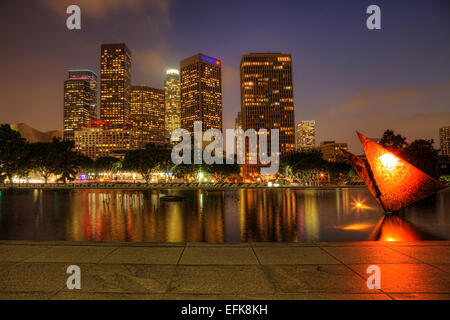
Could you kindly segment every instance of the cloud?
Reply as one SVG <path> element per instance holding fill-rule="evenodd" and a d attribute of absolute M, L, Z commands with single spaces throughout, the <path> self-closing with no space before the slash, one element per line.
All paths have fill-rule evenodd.
<path fill-rule="evenodd" d="M 169 17 L 172 0 L 92 0 L 44 0 L 42 3 L 50 9 L 55 11 L 60 14 L 66 15 L 66 8 L 70 5 L 74 4 L 79 6 L 83 15 L 93 18 L 105 18 L 111 14 L 126 11 L 138 13 L 144 9 L 148 9 L 152 12 L 152 16 L 158 17 L 160 22 L 164 22 L 169 23 L 170 21 Z"/>
<path fill-rule="evenodd" d="M 439 146 L 438 128 L 450 124 L 450 114 L 449 101 L 450 83 L 442 83 L 437 85 L 421 88 L 400 88 L 384 92 L 379 91 L 373 88 L 369 88 L 357 94 L 351 98 L 328 108 L 326 112 L 319 115 L 317 119 L 317 138 L 319 142 L 325 140 L 334 140 L 340 142 L 348 142 L 350 149 L 357 153 L 363 151 L 354 132 L 357 130 L 372 138 L 380 137 L 386 129 L 391 129 L 405 136 L 411 141 L 415 139 L 434 139 L 436 148 Z"/>
<path fill-rule="evenodd" d="M 168 68 L 175 68 L 179 69 L 179 60 L 177 53 L 161 44 L 157 46 L 157 47 L 145 50 L 132 50 L 133 62 L 132 70 L 133 78 L 133 83 L 137 78 L 140 82 L 143 78 L 150 82 L 149 84 L 142 83 L 142 85 L 150 85 L 159 88 L 163 88 L 163 79 L 165 79 L 165 73 Z"/>

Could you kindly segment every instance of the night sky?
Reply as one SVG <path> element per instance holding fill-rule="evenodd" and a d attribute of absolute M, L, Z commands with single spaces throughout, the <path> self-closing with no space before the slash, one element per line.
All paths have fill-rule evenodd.
<path fill-rule="evenodd" d="M 295 120 L 317 120 L 317 141 L 328 140 L 350 143 L 350 149 L 357 153 L 361 150 L 354 131 L 358 130 L 370 137 L 380 137 L 384 129 L 391 128 L 412 140 L 418 138 L 438 138 L 438 127 L 450 124 L 450 1 L 373 1 L 294 1 L 232 0 L 220 1 L 180 0 L 176 1 L 114 0 L 59 0 L 25 1 L 1 0 L 0 5 L 0 31 L 1 39 L 0 62 L 0 123 L 24 122 L 40 130 L 63 129 L 63 83 L 70 68 L 89 68 L 99 73 L 100 43 L 125 42 L 132 52 L 132 84 L 163 88 L 166 68 L 179 67 L 179 60 L 197 53 L 203 53 L 222 60 L 223 74 L 223 115 L 225 128 L 232 128 L 240 105 L 239 66 L 241 55 L 250 52 L 280 52 L 293 54 Z M 70 4 L 79 4 L 82 12 L 81 30 L 71 31 L 66 28 L 66 7 Z M 371 30 L 366 29 L 366 8 L 372 4 L 380 5 L 382 30 Z"/>

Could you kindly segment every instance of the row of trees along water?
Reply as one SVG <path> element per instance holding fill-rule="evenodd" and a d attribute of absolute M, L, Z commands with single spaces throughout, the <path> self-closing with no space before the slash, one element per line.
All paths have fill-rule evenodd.
<path fill-rule="evenodd" d="M 73 142 L 54 138 L 52 142 L 28 143 L 18 132 L 11 129 L 9 125 L 3 123 L 0 127 L 0 183 L 6 180 L 13 181 L 14 176 L 26 178 L 33 172 L 39 174 L 46 183 L 51 175 L 56 176 L 58 181 L 65 182 L 74 180 L 80 172 L 85 173 L 94 178 L 103 173 L 108 172 L 112 178 L 116 173 L 125 171 L 139 173 L 145 181 L 150 182 L 153 174 L 171 172 L 173 177 L 188 180 L 193 178 L 207 176 L 216 182 L 233 181 L 239 181 L 240 168 L 236 161 L 234 165 L 224 164 L 202 165 L 190 164 L 174 165 L 171 160 L 171 145 L 162 145 L 148 144 L 145 149 L 133 150 L 127 152 L 123 160 L 112 157 L 100 157 L 94 161 L 80 153 L 75 151 Z M 349 164 L 324 161 L 320 152 L 315 150 L 308 152 L 294 152 L 280 158 L 280 172 L 273 178 L 283 182 L 305 185 L 330 184 L 341 184 L 358 179 Z M 406 138 L 390 130 L 386 130 L 380 142 L 385 147 L 435 178 L 440 174 L 438 163 L 438 150 L 433 148 L 433 140 L 416 140 L 408 144 Z"/>

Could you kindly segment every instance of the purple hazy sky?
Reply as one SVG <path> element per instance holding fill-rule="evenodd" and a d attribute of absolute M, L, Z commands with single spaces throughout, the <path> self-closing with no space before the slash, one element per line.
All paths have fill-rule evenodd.
<path fill-rule="evenodd" d="M 0 123 L 24 122 L 40 130 L 62 129 L 63 101 L 63 84 L 69 68 L 85 68 L 99 72 L 100 43 L 125 42 L 132 52 L 132 83 L 162 88 L 167 68 L 178 67 L 181 59 L 200 52 L 221 59 L 223 70 L 223 115 L 225 128 L 232 128 L 240 105 L 239 66 L 241 55 L 250 52 L 280 52 L 293 54 L 295 120 L 317 120 L 317 141 L 332 140 L 349 143 L 354 152 L 361 152 L 354 130 L 358 130 L 370 137 L 380 137 L 385 129 L 390 128 L 406 136 L 410 140 L 417 138 L 438 138 L 438 127 L 450 124 L 450 1 L 297 1 L 229 0 L 224 1 L 114 0 L 45 0 L 39 1 L 5 0 L 0 2 L 0 31 L 1 39 L 0 62 Z M 82 30 L 70 31 L 66 28 L 66 9 L 69 4 L 78 4 L 82 11 Z M 380 5 L 382 29 L 371 31 L 366 28 L 366 8 L 372 4 Z"/>

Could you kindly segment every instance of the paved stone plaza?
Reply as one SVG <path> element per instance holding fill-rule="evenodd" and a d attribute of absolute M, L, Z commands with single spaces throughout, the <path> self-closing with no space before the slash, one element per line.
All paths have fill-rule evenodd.
<path fill-rule="evenodd" d="M 172 244 L 137 243 L 97 243 L 0 241 L 0 299 L 450 299 L 450 241 L 426 242 L 340 242 L 304 243 L 250 243 L 229 244 L 188 243 Z M 69 290 L 66 286 L 67 275 L 66 270 L 71 263 L 81 267 L 81 290 Z M 381 268 L 381 290 L 367 288 L 367 267 L 374 264 Z"/>

